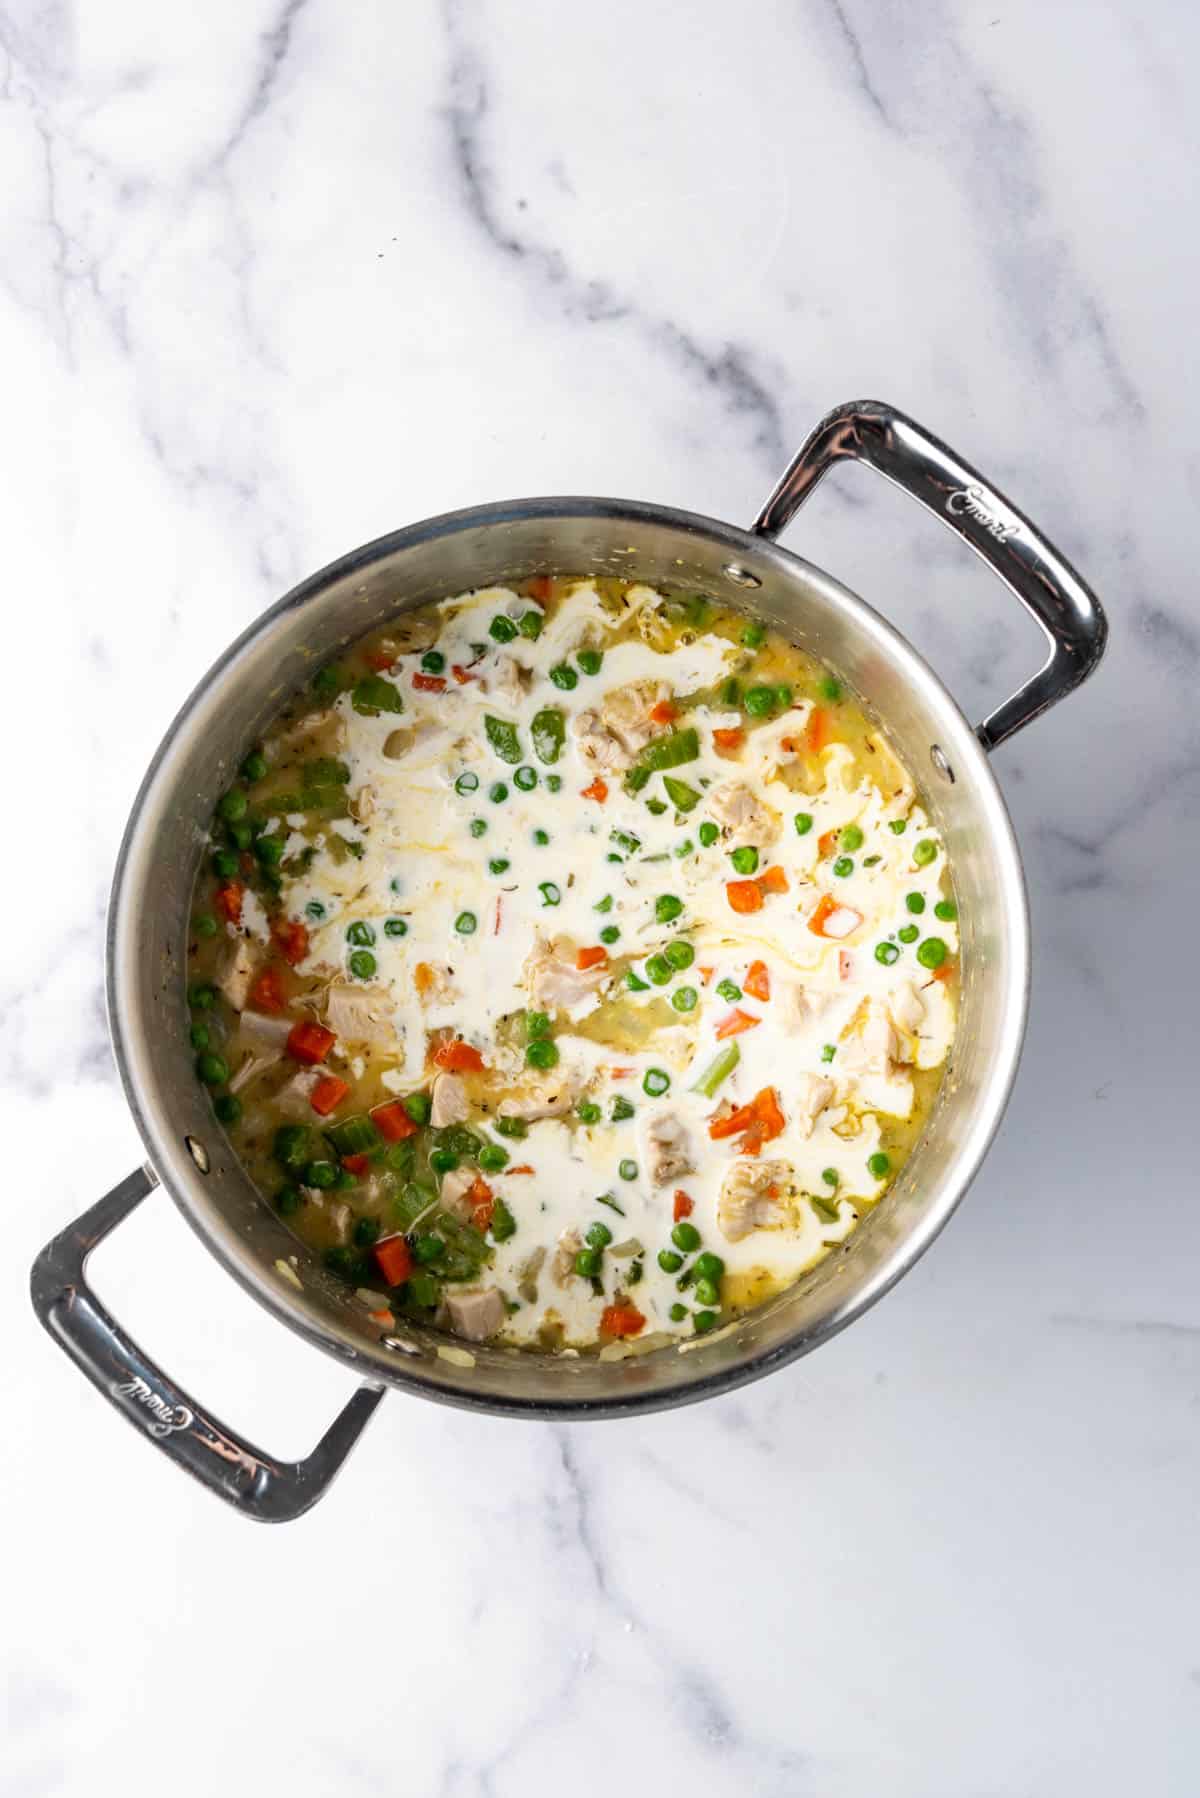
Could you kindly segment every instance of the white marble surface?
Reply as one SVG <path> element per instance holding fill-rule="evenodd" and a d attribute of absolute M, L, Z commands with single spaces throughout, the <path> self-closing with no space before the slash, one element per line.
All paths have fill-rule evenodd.
<path fill-rule="evenodd" d="M 691 5 L 218 0 L 199 8 L 13 0 L 0 7 L 0 432 L 10 845 L 2 884 L 6 1237 L 0 1325 L 4 1460 L 0 1508 L 0 1794 L 282 1792 L 506 1798 L 677 1786 L 715 1797 L 964 1798 L 1193 1794 L 1200 1783 L 1196 1501 L 1200 1472 L 1200 1187 L 1195 1115 L 1200 789 L 1195 169 L 1200 16 L 1188 0 L 751 0 Z M 107 1049 L 101 1002 L 102 919 L 113 854 L 140 772 L 177 704 L 222 645 L 282 589 L 338 552 L 404 521 L 477 500 L 558 490 L 643 496 L 745 521 L 821 410 L 864 393 L 902 404 L 985 468 L 1075 556 L 1110 608 L 1112 648 L 1096 681 L 996 757 L 1026 855 L 1038 953 L 1026 1058 L 1004 1132 L 956 1223 L 893 1296 L 818 1355 L 732 1398 L 644 1422 L 555 1428 L 476 1420 L 392 1397 L 327 1503 L 290 1530 L 254 1530 L 174 1472 L 99 1401 L 35 1327 L 24 1289 L 35 1248 L 139 1158 Z M 305 1449 L 349 1389 L 344 1371 L 277 1329 L 226 1281 L 160 1194 L 95 1258 L 96 1281 L 176 1375 L 279 1451 Z M 828 485 L 791 538 L 889 613 L 979 714 L 1031 665 L 1037 636 L 951 538 L 863 473 Z"/>

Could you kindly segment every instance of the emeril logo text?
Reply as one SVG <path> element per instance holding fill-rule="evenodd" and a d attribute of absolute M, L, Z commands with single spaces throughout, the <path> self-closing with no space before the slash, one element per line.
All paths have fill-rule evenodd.
<path fill-rule="evenodd" d="M 953 516 L 968 515 L 979 523 L 998 542 L 1005 543 L 1020 530 L 1019 522 L 1014 518 L 1001 516 L 995 502 L 977 484 L 967 488 L 953 491 L 947 498 L 945 504 L 946 511 Z"/>
<path fill-rule="evenodd" d="M 161 1438 L 175 1431 L 188 1428 L 194 1420 L 194 1414 L 187 1406 L 171 1404 L 139 1377 L 133 1376 L 127 1380 L 112 1384 L 113 1394 L 144 1408 L 151 1415 L 147 1427 L 153 1436 Z"/>

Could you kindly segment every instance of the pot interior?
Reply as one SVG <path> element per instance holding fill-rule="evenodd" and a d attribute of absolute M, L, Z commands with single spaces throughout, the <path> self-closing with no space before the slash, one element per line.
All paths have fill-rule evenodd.
<path fill-rule="evenodd" d="M 945 1222 L 987 1148 L 1010 1088 L 1024 1026 L 1028 964 L 1027 922 L 1020 865 L 1004 805 L 971 727 L 926 665 L 876 613 L 828 576 L 773 544 L 712 520 L 624 502 L 564 499 L 524 502 L 447 515 L 366 546 L 309 580 L 261 617 L 204 678 L 172 726 L 139 793 L 118 864 L 109 921 L 109 1006 L 117 1058 L 152 1164 L 190 1222 L 241 1283 L 293 1328 L 368 1373 L 453 1403 L 517 1412 L 566 1415 L 655 1408 L 734 1385 L 817 1345 L 879 1296 L 914 1260 Z M 438 1333 L 405 1326 L 403 1335 L 384 1339 L 355 1299 L 286 1228 L 243 1174 L 195 1078 L 182 993 L 189 898 L 213 808 L 249 745 L 318 665 L 398 610 L 475 587 L 513 582 L 541 573 L 606 575 L 694 589 L 757 613 L 834 668 L 878 719 L 917 781 L 923 801 L 946 840 L 960 906 L 964 975 L 957 1038 L 928 1129 L 887 1196 L 841 1246 L 795 1285 L 737 1323 L 690 1344 L 608 1362 L 481 1345 L 470 1350 Z M 295 1256 L 300 1288 L 278 1271 L 280 1259 Z"/>

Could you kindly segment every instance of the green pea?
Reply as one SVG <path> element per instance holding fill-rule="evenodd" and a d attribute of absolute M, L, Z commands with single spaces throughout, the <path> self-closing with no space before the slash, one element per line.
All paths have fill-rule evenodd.
<path fill-rule="evenodd" d="M 717 995 L 732 1003 L 736 1002 L 743 997 L 742 989 L 731 980 L 727 978 L 719 982 L 716 988 Z"/>
<path fill-rule="evenodd" d="M 555 882 L 547 881 L 539 883 L 538 889 L 542 896 L 543 907 L 557 907 L 561 901 L 561 891 Z"/>
<path fill-rule="evenodd" d="M 725 1263 L 719 1255 L 707 1251 L 698 1255 L 693 1265 L 693 1272 L 697 1280 L 702 1279 L 717 1283 L 725 1274 Z"/>
<path fill-rule="evenodd" d="M 917 948 L 916 957 L 920 965 L 931 970 L 940 967 L 946 959 L 948 952 L 945 942 L 940 938 L 932 936 L 924 939 Z"/>
<path fill-rule="evenodd" d="M 319 1190 L 328 1190 L 335 1185 L 338 1175 L 338 1168 L 332 1161 L 321 1159 L 310 1161 L 305 1167 L 303 1177 L 304 1184 Z"/>
<path fill-rule="evenodd" d="M 545 783 L 546 787 L 550 793 L 556 794 L 561 790 L 562 784 L 562 777 L 554 772 L 546 776 Z"/>
<path fill-rule="evenodd" d="M 585 1240 L 587 1244 L 596 1249 L 602 1249 L 611 1243 L 613 1234 L 610 1228 L 601 1221 L 597 1221 L 586 1232 Z"/>
<path fill-rule="evenodd" d="M 215 918 L 207 914 L 200 914 L 194 921 L 194 929 L 197 936 L 201 938 L 212 939 L 218 932 L 219 927 Z"/>
<path fill-rule="evenodd" d="M 430 674 L 439 675 L 445 670 L 445 657 L 439 650 L 431 649 L 423 654 L 421 658 L 421 665 L 423 670 Z"/>
<path fill-rule="evenodd" d="M 741 875 L 752 875 L 757 871 L 759 863 L 759 854 L 756 848 L 748 846 L 740 846 L 732 851 L 730 858 L 731 863 L 735 871 Z"/>
<path fill-rule="evenodd" d="M 670 1249 L 664 1249 L 659 1251 L 656 1259 L 659 1266 L 663 1271 L 669 1274 L 677 1273 L 683 1264 L 683 1256 Z"/>
<path fill-rule="evenodd" d="M 402 1102 L 405 1110 L 412 1121 L 420 1125 L 428 1123 L 431 1114 L 432 1104 L 430 1096 L 423 1092 L 417 1091 L 404 1098 Z"/>
<path fill-rule="evenodd" d="M 744 627 L 741 633 L 740 641 L 743 647 L 752 650 L 758 649 L 762 644 L 765 638 L 765 628 L 760 622 L 752 622 Z"/>
<path fill-rule="evenodd" d="M 690 967 L 695 959 L 695 950 L 692 944 L 681 939 L 677 939 L 665 947 L 664 954 L 671 967 L 677 971 L 683 971 Z"/>
<path fill-rule="evenodd" d="M 842 698 L 842 688 L 840 682 L 828 675 L 820 681 L 818 689 L 821 698 L 831 703 L 837 703 Z"/>
<path fill-rule="evenodd" d="M 601 929 L 599 933 L 601 942 L 611 946 L 619 940 L 621 934 L 619 926 L 609 925 Z"/>
<path fill-rule="evenodd" d="M 578 652 L 577 659 L 580 668 L 586 675 L 595 676 L 600 672 L 603 660 L 603 654 L 595 649 L 586 648 Z"/>
<path fill-rule="evenodd" d="M 685 1253 L 691 1252 L 699 1248 L 701 1241 L 700 1231 L 690 1222 L 685 1219 L 675 1224 L 671 1232 L 671 1238 L 677 1248 Z"/>
<path fill-rule="evenodd" d="M 697 1301 L 704 1306 L 717 1306 L 720 1302 L 720 1294 L 718 1286 L 712 1281 L 701 1278 L 697 1278 L 694 1289 Z"/>
<path fill-rule="evenodd" d="M 837 1170 L 831 1167 L 828 1167 L 822 1171 L 822 1179 L 826 1184 L 836 1188 L 840 1182 L 840 1177 Z"/>
<path fill-rule="evenodd" d="M 957 905 L 951 900 L 940 900 L 935 904 L 934 911 L 937 918 L 945 923 L 957 920 Z M 199 919 L 196 926 L 199 927 Z"/>
<path fill-rule="evenodd" d="M 502 803 L 506 801 L 509 795 L 509 790 L 506 784 L 502 782 L 494 782 L 489 789 L 488 796 L 493 803 Z"/>
<path fill-rule="evenodd" d="M 899 929 L 897 933 L 899 940 L 907 945 L 916 941 L 920 933 L 919 927 L 914 924 L 905 926 Z"/>
<path fill-rule="evenodd" d="M 242 1113 L 242 1105 L 240 1099 L 234 1094 L 227 1093 L 218 1096 L 214 1101 L 214 1112 L 219 1122 L 228 1127 L 235 1125 L 240 1120 Z"/>
<path fill-rule="evenodd" d="M 419 1265 L 428 1266 L 440 1259 L 445 1249 L 445 1243 L 442 1237 L 435 1232 L 430 1232 L 417 1237 L 413 1245 L 412 1251 L 414 1259 Z"/>
<path fill-rule="evenodd" d="M 459 1165 L 459 1156 L 449 1149 L 438 1148 L 431 1151 L 429 1157 L 429 1163 L 432 1170 L 435 1174 L 442 1175 L 457 1169 Z"/>
<path fill-rule="evenodd" d="M 477 1159 L 479 1168 L 486 1172 L 499 1172 L 506 1166 L 510 1158 L 508 1151 L 497 1143 L 486 1143 L 478 1150 Z"/>
<path fill-rule="evenodd" d="M 243 761 L 240 771 L 244 778 L 253 783 L 263 778 L 267 771 L 267 763 L 265 757 L 258 751 L 252 751 Z"/>
<path fill-rule="evenodd" d="M 278 1127 L 273 1137 L 272 1155 L 286 1167 L 296 1169 L 303 1165 L 308 1156 L 310 1133 L 305 1126 L 298 1124 L 286 1124 Z"/>
<path fill-rule="evenodd" d="M 860 827 L 856 824 L 851 823 L 841 830 L 839 840 L 840 846 L 844 851 L 851 852 L 863 847 L 864 836 Z"/>
<path fill-rule="evenodd" d="M 278 867 L 284 856 L 285 846 L 283 839 L 273 835 L 264 835 L 257 838 L 254 843 L 254 853 L 259 862 L 266 868 Z"/>
<path fill-rule="evenodd" d="M 513 776 L 514 783 L 521 791 L 531 791 L 538 785 L 538 774 L 530 765 L 523 765 L 517 768 Z"/>
<path fill-rule="evenodd" d="M 925 897 L 918 892 L 911 892 L 906 895 L 905 902 L 907 910 L 911 913 L 918 915 L 924 912 L 926 905 Z"/>
<path fill-rule="evenodd" d="M 295 1186 L 289 1184 L 280 1188 L 275 1197 L 275 1205 L 280 1214 L 284 1216 L 293 1215 L 300 1207 L 302 1203 L 302 1195 Z"/>
<path fill-rule="evenodd" d="M 877 944 L 874 951 L 876 960 L 887 967 L 894 964 L 898 958 L 900 952 L 894 943 L 884 941 Z"/>
<path fill-rule="evenodd" d="M 929 865 L 936 858 L 938 851 L 937 843 L 930 839 L 922 839 L 915 844 L 913 850 L 913 860 L 916 865 L 921 866 Z"/>
<path fill-rule="evenodd" d="M 798 812 L 794 817 L 794 827 L 797 834 L 803 836 L 809 834 L 813 827 L 813 816 L 806 812 Z"/>
<path fill-rule="evenodd" d="M 233 845 L 240 851 L 244 851 L 249 848 L 253 839 L 253 827 L 245 820 L 227 825 L 229 838 Z"/>
<path fill-rule="evenodd" d="M 889 821 L 888 827 L 891 832 L 896 835 L 901 835 L 907 830 L 907 821 L 903 819 Z"/>
<path fill-rule="evenodd" d="M 835 876 L 845 878 L 853 873 L 855 864 L 852 858 L 847 856 L 840 856 L 834 861 L 832 870 Z"/>
<path fill-rule="evenodd" d="M 550 841 L 549 835 L 544 829 L 538 828 L 533 831 L 532 835 L 532 839 L 535 845 L 540 846 L 547 846 Z"/>
<path fill-rule="evenodd" d="M 610 1110 L 610 1116 L 613 1122 L 625 1121 L 635 1116 L 635 1106 L 623 1095 L 617 1095 L 612 1102 Z"/>
<path fill-rule="evenodd" d="M 481 818 L 477 818 L 470 821 L 469 828 L 470 835 L 474 838 L 479 838 L 486 833 L 488 827 L 486 821 Z"/>
<path fill-rule="evenodd" d="M 509 870 L 511 864 L 507 858 L 494 858 L 489 861 L 489 872 L 494 875 L 498 876 L 503 874 Z"/>
<path fill-rule="evenodd" d="M 385 935 L 392 938 L 401 938 L 407 934 L 408 926 L 406 920 L 400 917 L 394 916 L 385 920 L 384 927 Z"/>
<path fill-rule="evenodd" d="M 600 1272 L 603 1258 L 601 1250 L 593 1249 L 583 1249 L 576 1253 L 574 1260 L 574 1270 L 579 1276 L 591 1278 L 596 1277 Z"/>
<path fill-rule="evenodd" d="M 492 619 L 489 626 L 489 633 L 494 640 L 500 643 L 509 643 L 518 635 L 518 628 L 515 622 L 501 613 Z"/>
<path fill-rule="evenodd" d="M 248 800 L 244 789 L 234 787 L 225 793 L 218 802 L 217 810 L 222 819 L 229 823 L 243 818 L 248 810 Z"/>
<path fill-rule="evenodd" d="M 693 1327 L 696 1334 L 706 1334 L 719 1322 L 718 1312 L 710 1309 L 696 1311 L 693 1315 Z"/>
<path fill-rule="evenodd" d="M 478 775 L 474 771 L 468 770 L 462 773 L 455 782 L 455 791 L 463 796 L 478 789 L 479 783 Z"/>
<path fill-rule="evenodd" d="M 672 922 L 680 916 L 684 908 L 682 900 L 673 894 L 662 894 L 655 899 L 655 917 L 657 922 L 661 924 Z"/>
<path fill-rule="evenodd" d="M 590 1126 L 594 1125 L 600 1121 L 602 1114 L 601 1107 L 593 1101 L 587 1100 L 580 1102 L 576 1109 L 576 1115 L 583 1124 Z"/>
<path fill-rule="evenodd" d="M 662 1068 L 652 1068 L 646 1071 L 643 1081 L 643 1089 L 650 1097 L 658 1097 L 664 1095 L 670 1088 L 670 1076 Z"/>
<path fill-rule="evenodd" d="M 211 859 L 212 868 L 217 877 L 223 879 L 233 878 L 239 872 L 239 863 L 237 855 L 227 850 L 218 850 L 213 855 Z"/>
<path fill-rule="evenodd" d="M 527 1038 L 531 1039 L 537 1037 L 550 1035 L 552 1028 L 552 1020 L 550 1014 L 535 1010 L 528 1010 L 525 1014 L 525 1026 Z"/>
<path fill-rule="evenodd" d="M 345 934 L 347 941 L 353 945 L 360 946 L 368 946 L 374 944 L 376 939 L 374 929 L 369 922 L 358 920 L 349 925 Z"/>
<path fill-rule="evenodd" d="M 377 967 L 376 957 L 367 949 L 353 951 L 348 960 L 349 970 L 354 977 L 365 980 L 370 978 L 375 974 Z"/>
<path fill-rule="evenodd" d="M 559 1060 L 559 1051 L 552 1039 L 540 1038 L 526 1044 L 525 1059 L 527 1064 L 541 1070 L 546 1070 L 556 1065 Z"/>
<path fill-rule="evenodd" d="M 318 922 L 324 919 L 326 913 L 326 909 L 323 903 L 317 900 L 310 900 L 305 907 L 305 916 L 311 921 Z"/>
<path fill-rule="evenodd" d="M 698 990 L 688 984 L 678 988 L 671 996 L 671 1003 L 674 1009 L 681 1013 L 686 1013 L 694 1010 L 698 1002 Z"/>
<path fill-rule="evenodd" d="M 477 928 L 477 917 L 472 911 L 464 910 L 457 915 L 454 922 L 454 927 L 457 933 L 464 936 L 473 934 Z"/>
<path fill-rule="evenodd" d="M 550 680 L 559 688 L 566 691 L 573 690 L 578 682 L 578 676 L 574 669 L 565 664 L 559 664 L 552 668 L 549 675 Z"/>
<path fill-rule="evenodd" d="M 523 1139 L 527 1134 L 528 1127 L 525 1119 L 515 1116 L 508 1116 L 500 1113 L 495 1120 L 495 1127 L 501 1135 L 515 1139 Z"/>
<path fill-rule="evenodd" d="M 197 1057 L 195 1065 L 197 1075 L 204 1085 L 215 1086 L 224 1084 L 229 1079 L 229 1070 L 224 1058 L 213 1052 L 203 1052 Z"/>
<path fill-rule="evenodd" d="M 638 1174 L 638 1167 L 636 1161 L 628 1158 L 621 1160 L 618 1165 L 619 1177 L 626 1181 L 632 1181 L 636 1179 Z"/>
<path fill-rule="evenodd" d="M 700 823 L 697 833 L 700 842 L 703 847 L 711 847 L 717 842 L 719 835 L 718 825 L 709 821 Z"/>
<path fill-rule="evenodd" d="M 199 1051 L 207 1049 L 210 1043 L 210 1032 L 207 1026 L 198 1022 L 192 1024 L 189 1034 L 190 1044 L 194 1050 Z"/>
<path fill-rule="evenodd" d="M 669 983 L 673 975 L 673 969 L 664 954 L 656 953 L 648 958 L 645 964 L 645 971 L 651 981 L 656 985 L 665 985 Z"/>
<path fill-rule="evenodd" d="M 680 1322 L 688 1315 L 686 1306 L 677 1301 L 670 1306 L 668 1315 L 673 1322 Z"/>
<path fill-rule="evenodd" d="M 875 1179 L 882 1179 L 887 1175 L 891 1167 L 890 1159 L 886 1153 L 878 1152 L 870 1156 L 867 1164 L 868 1170 Z"/>
<path fill-rule="evenodd" d="M 766 717 L 774 707 L 776 699 L 776 690 L 770 686 L 761 685 L 752 687 L 745 694 L 743 704 L 747 713 L 754 717 Z"/>

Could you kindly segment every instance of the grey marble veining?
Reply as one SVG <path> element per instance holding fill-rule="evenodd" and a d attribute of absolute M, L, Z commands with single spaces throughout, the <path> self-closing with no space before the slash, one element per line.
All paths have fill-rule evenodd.
<path fill-rule="evenodd" d="M 1193 1794 L 1200 1778 L 1195 1496 L 1200 1478 L 1200 1193 L 1193 1121 L 1200 1040 L 1194 921 L 1200 896 L 1200 621 L 1194 536 L 1200 490 L 1195 84 L 1200 14 L 1181 2 L 803 0 L 657 9 L 443 0 L 337 9 L 326 0 L 223 0 L 192 15 L 126 0 L 102 9 L 0 2 L 0 429 L 10 850 L 0 888 L 9 1244 L 0 1327 L 7 1451 L 0 1489 L 0 1792 L 210 1795 L 215 1786 L 504 1798 L 670 1784 L 725 1798 L 987 1798 Z M 748 522 L 794 446 L 830 404 L 875 395 L 902 405 L 980 466 L 1076 558 L 1110 611 L 1110 655 L 1090 686 L 996 756 L 1027 864 L 1037 961 L 1027 1054 L 1003 1131 L 955 1224 L 889 1299 L 810 1360 L 722 1401 L 626 1425 L 541 1427 L 465 1417 L 391 1397 L 327 1504 L 288 1532 L 252 1532 L 147 1452 L 36 1332 L 24 1290 L 34 1250 L 140 1156 L 107 1049 L 102 996 L 103 910 L 115 850 L 140 773 L 179 703 L 233 634 L 288 585 L 358 541 L 451 506 L 539 491 L 637 495 Z M 343 1370 L 283 1335 L 227 1281 L 160 1194 L 96 1259 L 96 1284 L 171 1370 L 271 1448 L 299 1452 L 346 1395 Z M 789 545 L 838 574 L 909 635 L 975 717 L 1026 675 L 1041 645 L 1006 593 L 933 523 L 859 469 L 831 477 L 789 532 Z"/>

